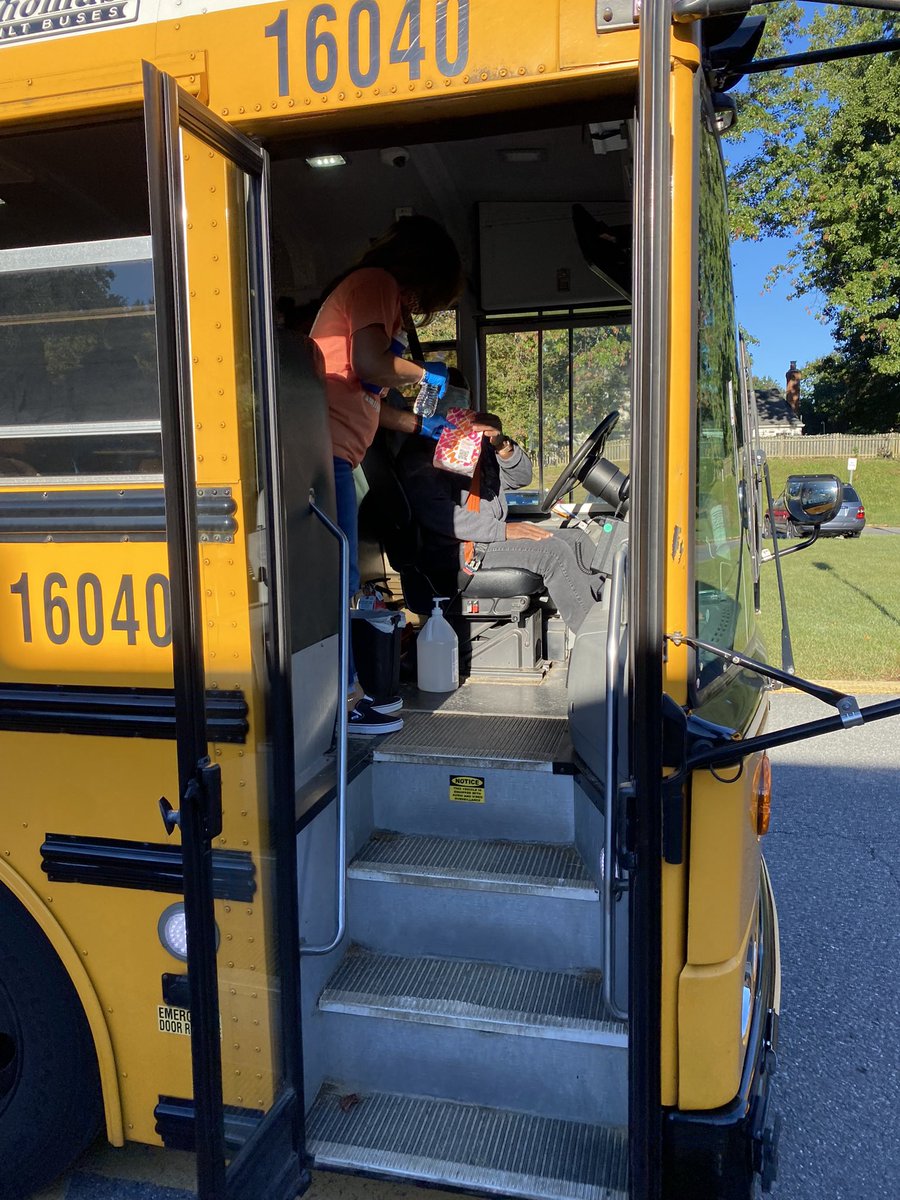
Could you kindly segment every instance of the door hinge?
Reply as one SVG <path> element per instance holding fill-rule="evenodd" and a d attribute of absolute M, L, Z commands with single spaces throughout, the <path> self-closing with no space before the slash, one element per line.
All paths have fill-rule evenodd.
<path fill-rule="evenodd" d="M 618 786 L 618 802 L 621 818 L 618 825 L 621 832 L 616 853 L 619 870 L 623 873 L 635 871 L 637 864 L 637 857 L 635 843 L 635 809 L 636 793 L 634 781 L 629 779 Z"/>
<path fill-rule="evenodd" d="M 684 794 L 685 782 L 683 773 L 679 772 L 664 779 L 662 785 L 662 851 L 665 862 L 676 865 L 682 864 L 684 856 Z"/>

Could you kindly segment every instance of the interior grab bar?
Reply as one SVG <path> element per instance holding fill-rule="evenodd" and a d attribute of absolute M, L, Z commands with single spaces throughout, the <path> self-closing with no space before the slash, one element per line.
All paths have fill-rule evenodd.
<path fill-rule="evenodd" d="M 335 950 L 343 940 L 346 930 L 347 888 L 347 795 L 349 714 L 346 699 L 346 692 L 349 676 L 350 600 L 350 550 L 347 536 L 316 503 L 314 490 L 310 489 L 309 498 L 310 510 L 339 542 L 340 584 L 338 641 L 339 655 L 339 678 L 336 753 L 337 777 L 337 824 L 336 885 L 337 929 L 331 941 L 321 945 L 300 944 L 300 954 L 306 956 L 323 956 Z"/>
<path fill-rule="evenodd" d="M 621 646 L 623 605 L 627 564 L 627 545 L 621 545 L 615 554 L 610 585 L 610 601 L 606 648 L 606 762 L 603 882 L 604 960 L 602 983 L 604 1002 L 609 1013 L 618 1019 L 627 1019 L 628 1013 L 619 1007 L 615 999 L 615 925 L 614 904 L 618 903 L 618 860 L 617 851 L 618 769 L 618 751 L 619 701 L 621 672 L 619 663 Z"/>

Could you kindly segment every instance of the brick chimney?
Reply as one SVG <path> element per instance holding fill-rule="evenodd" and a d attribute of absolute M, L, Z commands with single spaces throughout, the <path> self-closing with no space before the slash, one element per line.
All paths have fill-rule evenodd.
<path fill-rule="evenodd" d="M 801 373 L 797 370 L 796 363 L 793 359 L 790 363 L 790 367 L 786 374 L 786 398 L 787 402 L 795 414 L 799 416 L 800 392 L 799 384 L 801 377 Z"/>

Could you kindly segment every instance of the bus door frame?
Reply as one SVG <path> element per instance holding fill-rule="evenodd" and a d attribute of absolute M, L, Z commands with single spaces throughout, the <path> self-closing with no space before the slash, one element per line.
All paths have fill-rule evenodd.
<path fill-rule="evenodd" d="M 662 1157 L 661 1050 L 663 679 L 667 453 L 671 311 L 671 76 L 672 0 L 644 0 L 639 29 L 639 78 L 634 227 L 632 469 L 629 566 L 631 774 L 628 829 L 631 877 L 629 920 L 629 1155 L 631 1196 L 636 1200 L 660 1200 L 665 1188 Z"/>
<path fill-rule="evenodd" d="M 292 1200 L 309 1186 L 304 1144 L 294 801 L 293 732 L 286 620 L 285 549 L 279 520 L 281 488 L 275 381 L 276 360 L 269 265 L 269 158 L 264 150 L 219 119 L 147 61 L 142 65 L 157 328 L 168 557 L 171 589 L 179 812 L 164 812 L 169 830 L 177 823 L 181 833 L 191 1012 L 194 1129 L 198 1200 Z M 267 581 L 270 624 L 267 712 L 275 800 L 272 810 L 277 936 L 281 982 L 279 1091 L 276 1101 L 226 1166 L 221 1043 L 212 872 L 212 841 L 222 829 L 220 768 L 208 758 L 197 524 L 193 401 L 188 298 L 184 177 L 188 170 L 179 141 L 183 129 L 232 162 L 249 180 L 247 263 L 251 303 L 249 317 L 262 416 L 260 420 L 268 550 Z"/>

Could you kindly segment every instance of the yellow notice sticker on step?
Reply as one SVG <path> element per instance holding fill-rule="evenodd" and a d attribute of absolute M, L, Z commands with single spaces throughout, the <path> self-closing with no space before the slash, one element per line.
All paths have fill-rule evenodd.
<path fill-rule="evenodd" d="M 452 775 L 449 779 L 449 800 L 470 803 L 485 803 L 485 778 L 466 775 Z"/>

